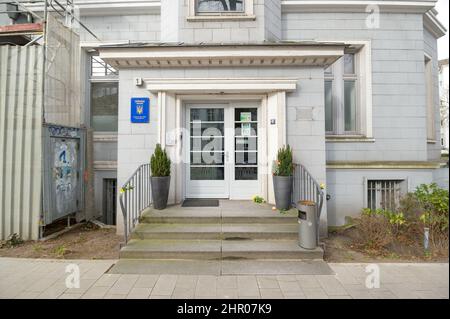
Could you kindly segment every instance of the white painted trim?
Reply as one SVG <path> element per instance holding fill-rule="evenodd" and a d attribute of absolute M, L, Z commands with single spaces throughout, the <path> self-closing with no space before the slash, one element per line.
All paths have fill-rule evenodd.
<path fill-rule="evenodd" d="M 283 0 L 281 3 L 283 12 L 365 12 L 368 5 L 376 5 L 384 12 L 420 13 L 424 13 L 434 8 L 436 2 L 422 1 L 382 1 L 340 0 Z"/>
<path fill-rule="evenodd" d="M 275 159 L 276 152 L 286 141 L 286 110 L 279 110 L 280 107 L 286 105 L 286 96 L 285 92 L 277 92 L 269 93 L 271 101 L 269 103 L 267 94 L 245 94 L 245 91 L 238 94 L 202 94 L 205 92 L 197 92 L 193 94 L 187 94 L 175 95 L 175 93 L 162 92 L 158 92 L 158 104 L 161 110 L 169 108 L 173 104 L 175 108 L 175 119 L 166 117 L 165 122 L 158 127 L 165 127 L 165 129 L 173 129 L 169 123 L 175 123 L 176 128 L 181 129 L 185 120 L 183 103 L 193 103 L 204 102 L 221 103 L 225 101 L 259 101 L 261 109 L 261 129 L 267 131 L 261 134 L 261 153 L 260 167 L 265 176 L 260 176 L 260 184 L 262 197 L 267 198 L 269 203 L 274 203 L 274 198 L 271 169 L 272 169 L 272 160 Z M 175 146 L 165 146 L 174 162 L 174 167 L 169 200 L 170 202 L 179 203 L 184 198 L 186 191 L 183 158 L 187 140 L 186 136 L 182 136 L 178 135 Z M 270 118 L 276 118 L 277 122 L 276 125 L 270 125 Z M 158 129 L 158 140 L 166 133 Z M 160 112 L 162 117 L 163 112 Z"/>
<path fill-rule="evenodd" d="M 264 93 L 278 91 L 295 91 L 297 86 L 298 79 L 294 78 L 171 78 L 165 79 L 157 78 L 155 79 L 149 78 L 144 79 L 147 89 L 151 92 L 158 92 L 162 91 L 167 92 L 176 92 L 177 94 L 196 93 L 219 93 L 223 92 L 230 93 Z"/>
<path fill-rule="evenodd" d="M 447 31 L 443 24 L 441 23 L 435 14 L 431 11 L 430 11 L 425 14 L 423 18 L 424 24 L 424 28 L 431 32 L 436 38 L 440 38 L 446 35 Z"/>
<path fill-rule="evenodd" d="M 276 92 L 274 93 L 269 93 L 267 100 L 267 117 L 266 121 L 267 129 L 267 153 L 268 191 L 267 199 L 268 203 L 275 203 L 274 189 L 272 175 L 272 165 L 275 160 L 279 148 L 286 144 L 287 140 L 286 131 L 286 92 Z M 276 120 L 275 124 L 271 124 L 271 120 Z"/>
<path fill-rule="evenodd" d="M 78 8 L 81 16 L 95 16 L 134 14 L 160 14 L 161 6 L 161 1 L 152 0 L 93 0 L 89 1 L 83 0 L 77 0 L 75 3 L 75 8 Z M 38 13 L 43 11 L 43 6 L 42 1 L 38 3 L 29 3 L 24 5 L 33 11 Z M 48 9 L 50 12 L 54 10 L 50 7 Z"/>
<path fill-rule="evenodd" d="M 421 170 L 432 169 L 436 169 L 440 167 L 440 163 L 430 162 L 372 162 L 368 161 L 364 162 L 340 161 L 328 161 L 326 165 L 327 170 L 336 169 L 349 169 L 353 170 L 366 169 L 375 170 L 384 169 L 414 169 Z"/>
<path fill-rule="evenodd" d="M 186 17 L 187 21 L 193 22 L 200 21 L 228 21 L 232 20 L 236 21 L 243 20 L 254 20 L 257 18 L 254 14 L 254 0 L 244 0 L 244 12 L 232 12 L 214 13 L 208 14 L 210 13 L 203 13 L 197 14 L 195 4 L 195 0 L 188 0 L 188 9 L 189 15 Z"/>
<path fill-rule="evenodd" d="M 190 22 L 207 22 L 226 21 L 252 21 L 256 20 L 256 16 L 254 15 L 230 15 L 206 16 L 200 15 L 202 16 L 189 16 L 185 19 Z"/>
<path fill-rule="evenodd" d="M 374 143 L 377 141 L 373 138 L 367 138 L 363 136 L 358 137 L 346 136 L 348 135 L 342 136 L 344 135 L 333 136 L 327 135 L 326 138 L 326 143 Z"/>
<path fill-rule="evenodd" d="M 339 40 L 339 42 L 345 43 L 350 46 L 361 47 L 357 54 L 356 54 L 359 73 L 358 76 L 359 82 L 359 91 L 360 91 L 358 104 L 360 107 L 360 117 L 361 121 L 359 125 L 361 132 L 364 136 L 364 138 L 370 140 L 374 138 L 373 133 L 373 107 L 372 64 L 372 45 L 371 40 Z"/>
<path fill-rule="evenodd" d="M 307 1 L 303 0 L 283 0 L 281 4 L 283 12 L 350 12 L 361 11 L 365 12 L 365 8 L 370 4 L 378 5 L 385 12 L 405 12 L 424 13 L 433 8 L 435 4 L 434 2 L 420 1 L 355 1 L 350 0 L 344 1 L 331 0 L 317 1 L 311 0 Z M 151 13 L 158 14 L 161 10 L 161 1 L 135 0 L 105 0 L 89 1 L 77 0 L 76 4 L 79 8 L 82 15 L 86 16 L 93 15 L 107 15 L 138 14 Z M 26 6 L 36 12 L 44 11 L 41 3 L 36 4 L 26 4 Z M 195 8 L 189 6 L 189 17 L 195 17 Z M 247 11 L 246 15 L 253 15 L 253 12 Z"/>
<path fill-rule="evenodd" d="M 107 47 L 103 46 L 99 47 L 101 59 L 116 59 L 127 58 L 132 59 L 136 58 L 159 59 L 166 59 L 173 58 L 178 59 L 197 58 L 251 58 L 291 58 L 314 57 L 342 56 L 345 48 L 345 44 L 341 42 L 331 43 L 333 42 L 318 42 L 317 45 L 291 45 L 268 46 L 238 45 L 216 46 L 152 46 L 137 48 L 129 47 Z"/>
<path fill-rule="evenodd" d="M 175 46 L 121 47 L 98 47 L 99 57 L 117 69 L 121 68 L 176 67 L 204 67 L 219 66 L 223 67 L 244 66 L 303 66 L 307 65 L 322 66 L 331 65 L 344 54 L 345 44 L 339 43 L 320 42 L 316 45 L 308 45 L 299 43 L 295 45 L 243 45 Z"/>

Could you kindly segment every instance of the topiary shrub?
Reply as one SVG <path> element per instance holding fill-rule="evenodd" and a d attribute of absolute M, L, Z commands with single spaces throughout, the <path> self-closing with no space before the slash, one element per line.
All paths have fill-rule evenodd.
<path fill-rule="evenodd" d="M 171 161 L 167 154 L 165 150 L 162 149 L 160 144 L 157 144 L 154 152 L 152 156 L 150 161 L 151 167 L 151 172 L 153 177 L 161 177 L 170 176 L 170 171 Z"/>
<path fill-rule="evenodd" d="M 294 167 L 293 161 L 292 150 L 289 145 L 288 145 L 279 149 L 277 155 L 277 159 L 274 168 L 274 172 L 272 173 L 276 176 L 291 176 L 293 175 Z"/>

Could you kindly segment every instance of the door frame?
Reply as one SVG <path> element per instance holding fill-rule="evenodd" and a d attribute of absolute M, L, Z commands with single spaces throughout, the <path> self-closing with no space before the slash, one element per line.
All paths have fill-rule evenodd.
<path fill-rule="evenodd" d="M 267 135 L 264 125 L 266 119 L 264 99 L 253 97 L 249 99 L 237 98 L 225 101 L 221 100 L 214 100 L 210 98 L 206 100 L 184 101 L 182 108 L 183 119 L 182 119 L 184 134 L 182 146 L 183 171 L 182 175 L 183 181 L 183 198 L 223 198 L 239 200 L 244 199 L 249 200 L 253 195 L 266 196 L 267 192 L 267 183 L 265 177 L 267 166 Z M 219 196 L 212 194 L 203 194 L 199 195 L 189 192 L 189 172 L 187 171 L 190 167 L 190 119 L 189 110 L 192 108 L 202 108 L 224 108 L 224 127 L 225 131 L 224 148 L 224 152 L 228 152 L 228 161 L 225 153 L 225 172 L 226 190 Z M 234 127 L 235 123 L 234 118 L 234 110 L 237 108 L 256 108 L 258 116 L 258 179 L 249 181 L 234 181 L 234 175 L 235 161 L 234 159 L 235 143 Z M 235 189 L 237 186 L 241 191 Z M 245 190 L 251 190 L 246 193 Z"/>
<path fill-rule="evenodd" d="M 229 117 L 229 103 L 212 102 L 210 103 L 205 102 L 199 103 L 193 103 L 189 102 L 184 104 L 184 123 L 185 135 L 183 148 L 184 154 L 183 158 L 184 168 L 184 187 L 185 191 L 184 196 L 186 198 L 229 198 L 230 170 L 226 159 L 227 139 L 226 133 L 227 129 L 227 117 Z M 194 108 L 203 108 L 208 109 L 212 108 L 219 109 L 224 109 L 224 143 L 223 147 L 224 155 L 224 177 L 223 184 L 224 191 L 212 194 L 199 194 L 191 193 L 188 191 L 193 185 L 188 183 L 193 183 L 190 179 L 190 138 L 191 138 L 190 131 L 190 110 Z M 201 181 L 193 182 L 199 184 L 203 183 L 203 185 L 199 185 L 199 187 L 211 187 L 214 182 L 222 182 L 222 180 L 218 180 L 216 181 L 213 180 L 209 181 Z"/>

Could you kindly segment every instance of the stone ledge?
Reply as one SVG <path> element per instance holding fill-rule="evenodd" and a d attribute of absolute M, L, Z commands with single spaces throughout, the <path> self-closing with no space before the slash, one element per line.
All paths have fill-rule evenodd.
<path fill-rule="evenodd" d="M 190 16 L 186 17 L 186 20 L 190 22 L 206 22 L 211 21 L 209 22 L 222 21 L 255 21 L 257 16 L 253 15 L 206 15 L 204 16 Z"/>
<path fill-rule="evenodd" d="M 326 136 L 326 143 L 375 143 L 376 140 L 374 138 L 370 138 L 362 136 Z"/>
<path fill-rule="evenodd" d="M 441 163 L 435 162 L 406 161 L 385 161 L 387 162 L 379 161 L 330 161 L 326 163 L 327 169 L 436 169 L 441 167 Z"/>

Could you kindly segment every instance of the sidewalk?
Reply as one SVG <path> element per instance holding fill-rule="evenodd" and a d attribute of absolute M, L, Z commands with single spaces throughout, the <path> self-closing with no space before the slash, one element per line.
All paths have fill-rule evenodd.
<path fill-rule="evenodd" d="M 0 258 L 0 298 L 149 298 L 153 299 L 162 298 L 307 298 L 343 299 L 356 298 L 372 299 L 377 298 L 449 298 L 449 264 L 378 264 L 380 268 L 380 289 L 367 289 L 365 283 L 367 274 L 365 264 L 328 264 L 337 275 L 280 275 L 248 276 L 176 275 L 159 275 L 105 274 L 116 261 L 94 260 L 52 260 Z M 77 264 L 80 268 L 80 288 L 67 289 L 65 282 L 68 275 L 65 271 L 68 264 Z"/>

